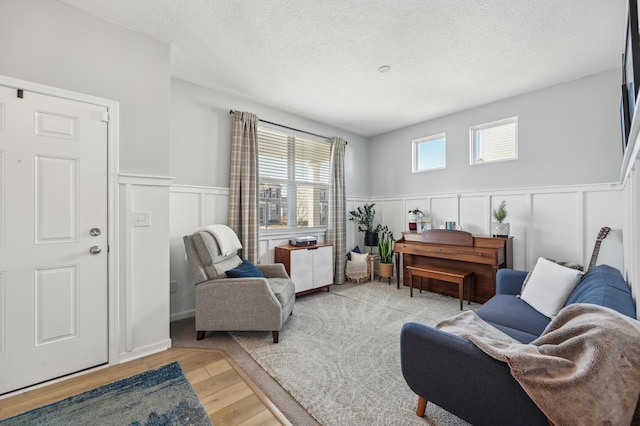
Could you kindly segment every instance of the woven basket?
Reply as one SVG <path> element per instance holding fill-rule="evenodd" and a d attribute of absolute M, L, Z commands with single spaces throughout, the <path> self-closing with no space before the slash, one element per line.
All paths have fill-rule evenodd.
<path fill-rule="evenodd" d="M 347 260 L 346 265 L 345 272 L 347 281 L 354 283 L 362 283 L 370 281 L 371 272 L 370 265 L 370 255 L 365 263 L 356 263 L 352 261 Z"/>

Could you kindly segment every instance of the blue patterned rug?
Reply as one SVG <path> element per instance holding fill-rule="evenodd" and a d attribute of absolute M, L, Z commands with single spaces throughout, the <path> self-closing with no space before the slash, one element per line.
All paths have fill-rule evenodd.
<path fill-rule="evenodd" d="M 178 363 L 174 363 L 152 370 L 76 395 L 55 403 L 35 409 L 0 422 L 0 426 L 29 425 L 144 425 L 152 426 L 161 425 L 213 425 Z"/>

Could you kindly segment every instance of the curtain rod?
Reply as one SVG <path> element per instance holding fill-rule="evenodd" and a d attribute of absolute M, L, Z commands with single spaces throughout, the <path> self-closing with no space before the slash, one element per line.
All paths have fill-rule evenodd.
<path fill-rule="evenodd" d="M 283 128 L 299 132 L 318 137 L 325 139 L 331 140 L 331 138 L 329 137 L 306 131 L 283 125 L 264 120 L 260 119 L 258 121 L 269 124 Z M 229 111 L 230 115 L 235 113 L 235 110 L 231 110 Z M 345 141 L 345 145 L 349 143 Z"/>

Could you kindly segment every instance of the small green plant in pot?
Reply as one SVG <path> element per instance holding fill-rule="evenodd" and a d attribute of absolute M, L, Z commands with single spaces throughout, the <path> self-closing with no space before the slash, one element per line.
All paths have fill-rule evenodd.
<path fill-rule="evenodd" d="M 380 238 L 378 244 L 378 253 L 380 257 L 379 274 L 381 279 L 383 277 L 387 277 L 390 284 L 390 279 L 393 275 L 393 259 L 394 251 L 393 244 L 395 240 L 392 231 L 386 226 L 380 228 Z"/>
<path fill-rule="evenodd" d="M 503 200 L 498 206 L 498 207 L 492 210 L 492 215 L 496 222 L 492 222 L 492 235 L 495 237 L 508 237 L 510 232 L 510 224 L 502 222 L 507 218 L 506 201 L 507 200 Z"/>

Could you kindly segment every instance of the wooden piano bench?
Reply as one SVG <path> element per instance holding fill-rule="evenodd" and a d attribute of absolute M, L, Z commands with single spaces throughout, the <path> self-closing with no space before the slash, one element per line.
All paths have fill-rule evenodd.
<path fill-rule="evenodd" d="M 458 284 L 458 289 L 460 304 L 460 310 L 463 310 L 463 301 L 464 287 L 467 286 L 468 302 L 470 306 L 471 296 L 471 290 L 473 274 L 472 272 L 465 272 L 430 268 L 415 266 L 407 266 L 408 275 L 408 279 L 410 286 L 410 297 L 413 297 L 413 277 L 417 276 L 421 278 L 420 285 L 420 292 L 422 292 L 422 278 L 434 279 L 455 284 Z"/>

